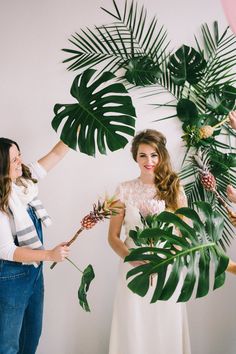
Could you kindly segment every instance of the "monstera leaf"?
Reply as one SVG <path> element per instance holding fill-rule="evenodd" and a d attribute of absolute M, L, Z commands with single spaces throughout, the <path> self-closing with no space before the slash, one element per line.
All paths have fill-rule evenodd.
<path fill-rule="evenodd" d="M 186 80 L 189 84 L 195 84 L 200 81 L 204 74 L 204 70 L 206 67 L 206 62 L 200 53 L 193 48 L 184 45 L 177 50 L 174 54 L 170 56 L 168 67 L 171 73 L 171 77 L 175 84 L 180 85 L 184 85 Z"/>
<path fill-rule="evenodd" d="M 213 263 L 215 271 L 214 276 L 214 289 L 218 288 L 224 284 L 225 278 L 225 271 L 227 267 L 229 259 L 218 246 L 223 230 L 223 217 L 212 209 L 211 205 L 203 202 L 196 203 L 199 212 L 189 208 L 182 208 L 177 210 L 175 214 L 168 212 L 163 212 L 156 217 L 156 222 L 159 221 L 159 226 L 155 228 L 146 227 L 140 232 L 136 230 L 139 242 L 145 245 L 147 244 L 147 239 L 153 239 L 154 247 L 148 246 L 132 249 L 130 254 L 125 259 L 125 261 L 144 261 L 144 264 L 134 268 L 127 273 L 127 278 L 132 280 L 128 283 L 128 287 L 135 293 L 141 296 L 145 296 L 149 289 L 151 283 L 150 279 L 156 277 L 155 285 L 152 283 L 153 295 L 151 301 L 152 303 L 158 300 L 167 300 L 173 295 L 179 283 L 182 287 L 177 301 L 182 302 L 188 301 L 192 295 L 196 286 L 196 297 L 202 297 L 208 294 L 210 286 L 210 264 Z M 183 216 L 191 220 L 191 227 L 177 215 Z M 180 230 L 182 236 L 177 236 L 173 225 Z M 184 276 L 182 281 L 180 278 L 182 272 Z M 131 237 L 134 237 L 134 229 Z"/>
<path fill-rule="evenodd" d="M 207 96 L 206 100 L 206 104 L 209 109 L 217 114 L 223 115 L 228 113 L 232 110 L 234 109 L 236 96 L 236 90 L 233 86 L 227 85 L 220 89 L 219 87 L 215 87 L 213 91 Z"/>
<path fill-rule="evenodd" d="M 143 86 L 157 83 L 158 79 L 161 77 L 162 73 L 159 66 L 158 65 L 154 63 L 152 59 L 146 56 L 142 57 L 137 57 L 130 59 L 125 67 L 126 69 L 125 77 L 127 81 L 138 86 Z"/>
<path fill-rule="evenodd" d="M 90 285 L 92 281 L 95 277 L 94 271 L 92 265 L 88 265 L 83 272 L 83 277 L 82 275 L 80 286 L 78 292 L 78 296 L 79 302 L 81 306 L 86 312 L 90 312 L 90 308 L 87 299 L 87 293 L 89 289 Z"/>
<path fill-rule="evenodd" d="M 198 125 L 198 110 L 196 106 L 193 102 L 188 99 L 180 99 L 178 102 L 176 109 L 177 109 L 177 115 L 179 119 L 183 122 L 187 124 L 194 125 Z"/>
<path fill-rule="evenodd" d="M 116 77 L 111 72 L 105 72 L 93 82 L 89 82 L 96 71 L 88 68 L 85 72 L 77 76 L 74 80 L 71 89 L 71 94 L 77 101 L 77 103 L 71 104 L 56 104 L 54 107 L 55 116 L 52 121 L 53 128 L 57 131 L 62 122 L 64 122 L 60 138 L 69 146 L 74 149 L 78 146 L 80 151 L 89 155 L 95 155 L 95 141 L 96 139 L 98 149 L 102 154 L 106 154 L 106 145 L 112 152 L 124 147 L 128 141 L 124 134 L 134 136 L 135 116 L 135 109 L 129 96 L 123 84 L 112 81 L 109 86 L 106 84 Z"/>

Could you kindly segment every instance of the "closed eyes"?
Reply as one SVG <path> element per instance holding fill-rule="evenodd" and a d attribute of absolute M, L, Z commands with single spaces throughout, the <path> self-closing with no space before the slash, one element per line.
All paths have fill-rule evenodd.
<path fill-rule="evenodd" d="M 19 155 L 12 159 L 10 162 L 13 163 L 17 162 L 18 160 L 21 156 L 20 152 Z"/>

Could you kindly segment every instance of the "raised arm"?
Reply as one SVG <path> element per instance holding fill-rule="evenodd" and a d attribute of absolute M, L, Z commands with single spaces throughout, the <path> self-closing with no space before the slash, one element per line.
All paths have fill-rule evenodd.
<path fill-rule="evenodd" d="M 69 147 L 66 145 L 61 141 L 59 141 L 52 149 L 49 153 L 44 156 L 38 161 L 39 163 L 47 172 L 51 170 L 54 166 L 58 164 L 67 153 L 69 151 Z"/>

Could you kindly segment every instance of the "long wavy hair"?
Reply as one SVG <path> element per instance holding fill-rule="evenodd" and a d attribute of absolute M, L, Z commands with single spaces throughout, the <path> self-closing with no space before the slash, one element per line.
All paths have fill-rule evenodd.
<path fill-rule="evenodd" d="M 180 183 L 178 175 L 174 172 L 171 165 L 170 158 L 169 154 L 166 148 L 166 139 L 164 135 L 160 132 L 152 129 L 147 129 L 137 134 L 133 139 L 131 148 L 131 152 L 133 157 L 136 162 L 137 158 L 138 149 L 140 144 L 144 144 L 152 146 L 157 152 L 159 157 L 159 161 L 154 171 L 155 177 L 154 181 L 157 192 L 156 196 L 162 200 L 164 200 L 166 204 L 166 208 L 173 210 L 178 209 L 178 198 L 180 190 Z"/>
<path fill-rule="evenodd" d="M 10 169 L 10 150 L 11 146 L 15 145 L 20 152 L 20 149 L 18 145 L 15 141 L 14 141 L 10 139 L 1 137 L 3 138 L 0 138 L 0 211 L 4 212 L 8 212 L 8 208 L 9 196 L 11 192 L 12 181 L 9 175 Z M 22 164 L 22 175 L 20 178 L 30 180 L 37 184 L 37 180 L 33 178 L 29 169 L 26 165 Z"/>

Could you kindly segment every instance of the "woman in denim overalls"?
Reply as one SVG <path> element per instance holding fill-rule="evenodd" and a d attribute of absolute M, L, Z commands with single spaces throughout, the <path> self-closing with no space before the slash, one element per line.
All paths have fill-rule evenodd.
<path fill-rule="evenodd" d="M 16 142 L 5 138 L 0 138 L 0 354 L 35 354 L 42 328 L 43 298 L 44 289 L 43 282 L 42 261 L 51 261 L 60 262 L 66 258 L 69 250 L 65 243 L 60 244 L 51 250 L 43 250 L 43 239 L 41 222 L 47 216 L 39 217 L 46 214 L 44 207 L 34 207 L 23 197 L 34 193 L 35 198 L 36 185 L 37 181 L 32 174 L 37 178 L 41 178 L 62 159 L 69 149 L 64 143 L 60 142 L 45 156 L 29 167 L 24 165 L 22 161 L 19 147 Z M 24 237 L 22 239 L 22 232 L 17 232 L 16 218 L 22 224 Z M 17 199 L 17 211 L 13 210 L 14 201 L 13 190 Z M 31 226 L 25 225 L 21 213 Z M 34 244 L 41 245 L 35 248 Z"/>

